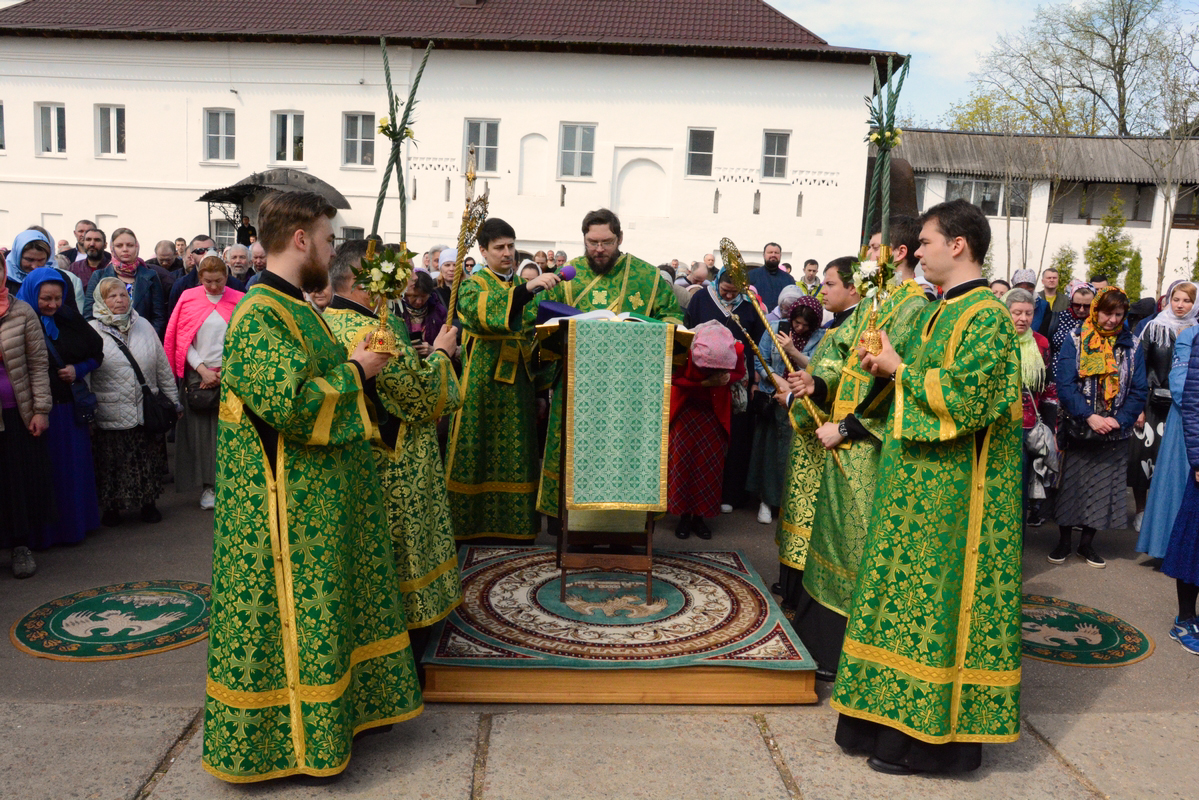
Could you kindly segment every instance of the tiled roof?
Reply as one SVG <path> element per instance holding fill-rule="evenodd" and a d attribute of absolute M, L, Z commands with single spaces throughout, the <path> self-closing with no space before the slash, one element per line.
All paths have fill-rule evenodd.
<path fill-rule="evenodd" d="M 84 3 L 79 0 L 27 0 L 0 11 L 0 35 L 111 36 L 311 40 L 366 40 L 384 35 L 397 40 L 434 40 L 443 45 L 528 48 L 537 44 L 554 50 L 577 46 L 582 50 L 620 47 L 637 49 L 712 48 L 772 52 L 816 59 L 825 55 L 853 61 L 867 60 L 871 52 L 832 45 L 760 0 L 483 0 L 474 6 L 471 0 L 116 0 Z"/>

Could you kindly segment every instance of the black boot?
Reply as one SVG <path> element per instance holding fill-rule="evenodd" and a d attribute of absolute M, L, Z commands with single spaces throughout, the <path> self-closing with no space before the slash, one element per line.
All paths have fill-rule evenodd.
<path fill-rule="evenodd" d="M 680 539 L 686 539 L 690 537 L 691 533 L 690 514 L 682 514 L 680 518 L 675 530 L 676 537 Z"/>
<path fill-rule="evenodd" d="M 1096 530 L 1088 527 L 1084 527 L 1081 534 L 1079 547 L 1077 553 L 1081 557 L 1091 566 L 1098 569 L 1102 569 L 1106 566 L 1106 562 L 1093 548 L 1092 543 Z"/>
<path fill-rule="evenodd" d="M 1073 548 L 1071 546 L 1073 526 L 1059 526 L 1059 543 L 1048 556 L 1048 562 L 1056 564 L 1063 564 Z"/>

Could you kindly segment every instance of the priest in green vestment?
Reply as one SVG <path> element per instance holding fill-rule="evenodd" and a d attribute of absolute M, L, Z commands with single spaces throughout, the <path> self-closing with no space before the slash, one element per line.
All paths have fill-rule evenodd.
<path fill-rule="evenodd" d="M 802 597 L 802 582 L 807 560 L 815 509 L 815 494 L 819 484 L 825 452 L 814 434 L 816 422 L 804 411 L 802 403 L 789 402 L 792 426 L 795 430 L 789 454 L 783 497 L 776 532 L 776 542 L 779 548 L 780 578 L 775 590 L 782 598 L 782 605 L 787 612 L 795 611 Z M 824 326 L 825 333 L 810 356 L 809 369 L 836 370 L 848 357 L 858 341 L 849 322 L 860 301 L 852 276 L 853 257 L 840 257 L 826 264 L 822 286 L 824 308 L 833 314 L 832 320 Z"/>
<path fill-rule="evenodd" d="M 584 312 L 606 309 L 618 314 L 628 312 L 680 325 L 684 317 L 672 287 L 656 267 L 621 250 L 623 235 L 619 217 L 606 208 L 587 213 L 583 220 L 582 229 L 586 254 L 569 262 L 577 270 L 574 280 L 561 282 L 538 298 L 539 302 L 550 301 L 569 305 Z M 560 445 L 563 391 L 555 391 L 550 411 L 537 505 L 537 511 L 558 518 Z"/>
<path fill-rule="evenodd" d="M 876 483 L 876 474 L 891 393 L 887 392 L 864 403 L 875 379 L 861 368 L 856 349 L 874 311 L 872 302 L 861 302 L 850 321 L 842 326 L 851 349 L 840 364 L 827 359 L 812 363 L 809 370 L 815 387 L 811 397 L 828 419 L 814 433 L 826 451 L 814 494 L 814 515 L 801 597 L 797 606 L 795 628 L 818 665 L 818 677 L 831 681 L 836 672 L 849 608 L 866 537 Z M 914 281 L 920 226 L 916 218 L 895 216 L 890 221 L 896 284 L 877 309 L 876 326 L 895 340 L 901 340 L 927 302 L 922 287 Z M 881 240 L 881 233 L 875 233 L 871 244 Z M 799 403 L 797 414 L 807 417 Z"/>
<path fill-rule="evenodd" d="M 889 774 L 971 770 L 981 764 L 981 742 L 1014 742 L 1020 729 L 1021 609 L 1021 388 L 1019 350 L 1010 316 L 980 276 L 990 237 L 989 223 L 982 211 L 962 199 L 934 206 L 922 218 L 919 255 L 929 280 L 945 289 L 944 299 L 925 308 L 904 340 L 893 347 L 884 333 L 883 350 L 877 357 L 860 349 L 863 369 L 891 384 L 894 395 L 887 423 L 870 528 L 852 601 L 841 663 L 830 704 L 841 713 L 835 740 L 846 749 L 868 752 L 870 767 Z"/>
<path fill-rule="evenodd" d="M 449 500 L 455 535 L 458 541 L 486 538 L 532 542 L 541 526 L 535 509 L 537 486 L 536 377 L 533 359 L 533 294 L 553 287 L 560 279 L 555 273 L 545 273 L 526 283 L 515 274 L 515 230 L 499 218 L 490 218 L 481 225 L 476 238 L 486 267 L 461 281 L 457 309 L 463 328 L 464 402 L 454 419 L 447 456 Z"/>
<path fill-rule="evenodd" d="M 325 287 L 334 236 L 330 221 L 336 209 L 314 192 L 269 195 L 260 208 L 258 228 L 268 259 L 267 271 L 239 304 L 229 324 L 221 373 L 212 592 L 203 750 L 203 768 L 227 782 L 249 782 L 297 774 L 329 777 L 348 765 L 354 733 L 419 715 L 422 704 L 383 504 L 369 443 L 373 431 L 365 388 L 388 360 L 360 345 L 349 355 L 302 293 Z"/>
<path fill-rule="evenodd" d="M 447 325 L 437 336 L 432 353 L 423 360 L 409 342 L 402 316 L 392 314 L 386 319 L 398 342 L 399 355 L 387 363 L 368 392 L 377 419 L 371 448 L 382 489 L 408 628 L 418 660 L 429 628 L 461 603 L 462 590 L 447 494 L 445 472 L 437 440 L 437 422 L 444 414 L 456 411 L 461 405 L 460 388 L 451 360 L 457 349 L 457 329 Z M 323 315 L 335 337 L 351 352 L 379 325 L 369 293 L 354 284 L 355 273 L 369 246 L 365 240 L 348 240 L 339 247 L 330 270 L 330 283 L 335 295 Z"/>

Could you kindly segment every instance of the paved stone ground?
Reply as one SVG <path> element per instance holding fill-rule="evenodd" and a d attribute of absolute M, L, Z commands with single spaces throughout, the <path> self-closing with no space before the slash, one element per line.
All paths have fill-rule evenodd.
<path fill-rule="evenodd" d="M 862 759 L 845 757 L 831 740 L 836 716 L 828 707 L 826 686 L 816 707 L 776 707 L 429 705 L 423 715 L 386 733 L 362 738 L 347 773 L 336 783 L 317 786 L 293 779 L 248 786 L 229 786 L 202 772 L 200 758 L 205 649 L 203 644 L 130 660 L 71 664 L 30 657 L 5 644 L 0 650 L 0 797 L 28 799 L 219 800 L 226 798 L 519 798 L 864 798 L 934 800 L 938 798 L 1189 798 L 1195 796 L 1199 767 L 1194 755 L 1199 744 L 1199 658 L 1188 655 L 1165 635 L 1174 612 L 1174 584 L 1134 551 L 1131 531 L 1101 537 L 1096 546 L 1110 560 L 1107 570 L 1094 570 L 1076 558 L 1057 568 L 1045 562 L 1057 532 L 1049 526 L 1028 531 L 1024 590 L 1068 599 L 1113 612 L 1148 632 L 1158 644 L 1155 654 L 1138 664 L 1114 669 L 1083 669 L 1032 661 L 1024 664 L 1024 734 L 1017 744 L 987 747 L 980 771 L 959 778 L 889 777 L 870 772 Z M 166 520 L 155 527 L 134 522 L 96 534 L 80 545 L 39 554 L 39 575 L 17 582 L 0 566 L 0 619 L 7 628 L 30 609 L 55 597 L 99 585 L 142 579 L 209 580 L 212 513 L 199 511 L 196 498 L 169 493 L 160 504 Z M 745 551 L 768 584 L 776 577 L 771 527 L 758 524 L 749 509 L 716 520 L 712 542 L 674 540 L 672 518 L 659 529 L 659 546 L 667 549 L 736 548 Z"/>

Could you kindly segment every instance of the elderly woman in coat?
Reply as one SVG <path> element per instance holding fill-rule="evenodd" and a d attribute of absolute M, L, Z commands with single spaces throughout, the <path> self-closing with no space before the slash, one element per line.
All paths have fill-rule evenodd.
<path fill-rule="evenodd" d="M 0 286 L 0 476 L 0 548 L 11 549 L 11 568 L 15 578 L 31 577 L 37 569 L 28 545 L 37 539 L 45 526 L 52 521 L 54 510 L 51 461 L 45 438 L 53 403 L 49 379 L 47 350 L 37 312 L 28 304 L 16 298 L 7 286 Z"/>
<path fill-rule="evenodd" d="M 98 400 L 93 445 L 99 503 L 102 510 L 101 522 L 110 527 L 120 523 L 122 508 L 139 507 L 142 521 L 155 524 L 163 519 L 155 501 L 162 491 L 163 477 L 167 471 L 165 446 L 160 435 L 152 435 L 143 428 L 143 391 L 125 350 L 135 359 L 148 386 L 178 404 L 178 393 L 168 360 L 155 330 L 132 306 L 126 284 L 118 277 L 104 277 L 94 287 L 91 325 L 99 332 L 104 343 L 102 364 L 89 375 L 89 383 Z"/>

